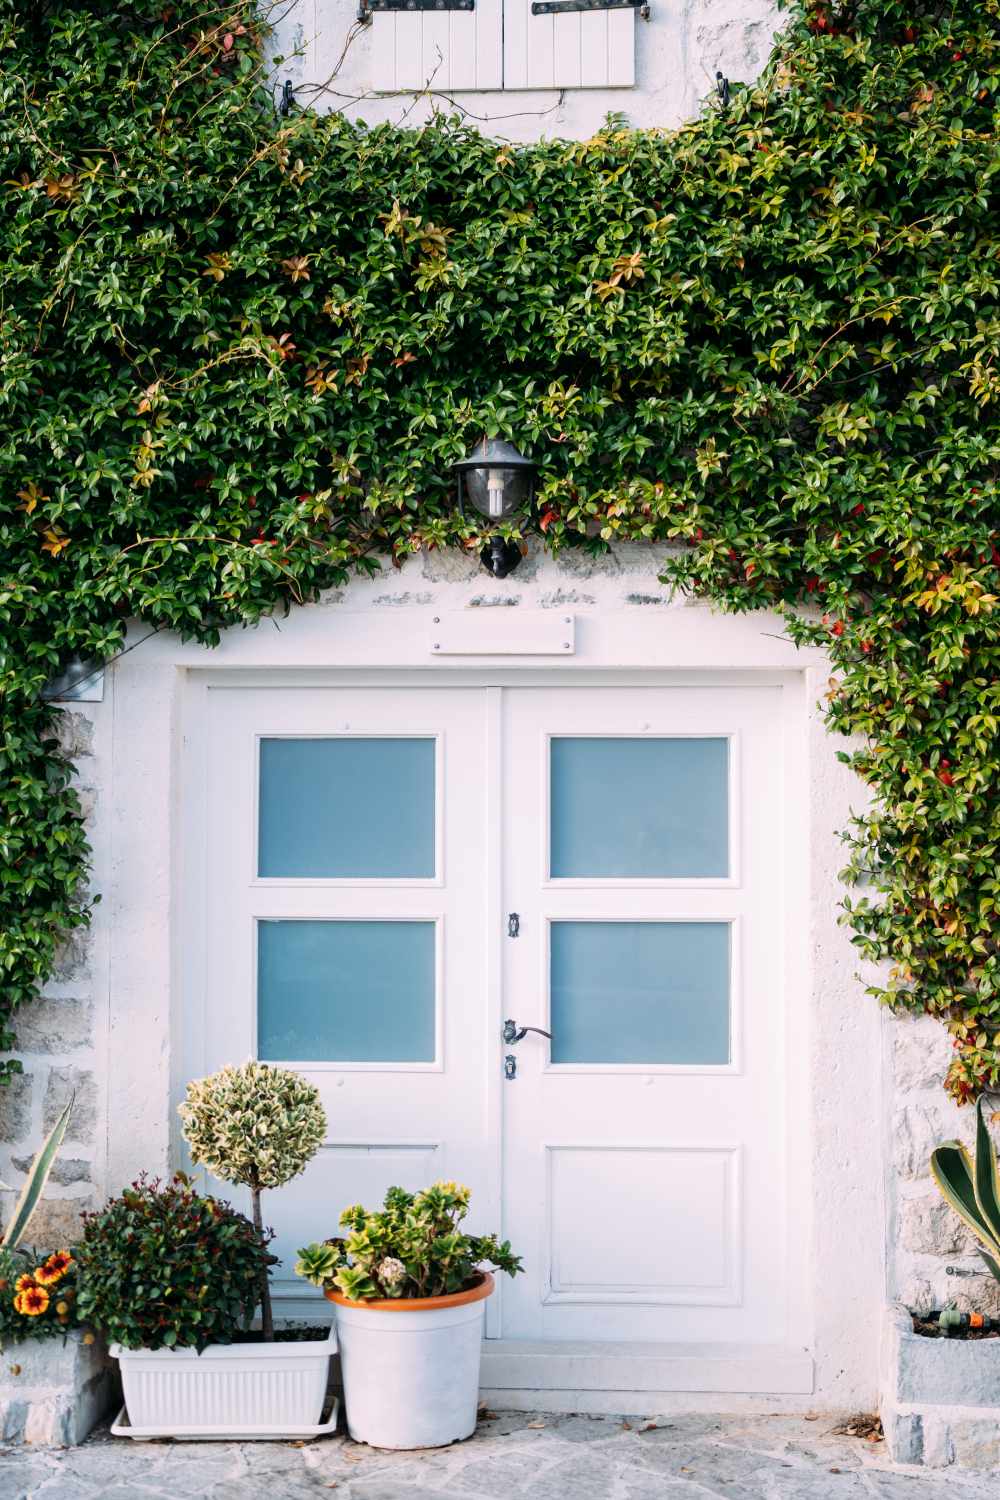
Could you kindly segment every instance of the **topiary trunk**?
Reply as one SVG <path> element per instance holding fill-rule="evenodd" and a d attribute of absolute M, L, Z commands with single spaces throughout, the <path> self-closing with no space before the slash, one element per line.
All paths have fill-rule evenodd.
<path fill-rule="evenodd" d="M 261 1316 L 263 1340 L 268 1343 L 274 1341 L 273 1317 L 269 1283 L 269 1267 L 265 1266 L 261 1273 L 260 1287 Z M 252 1217 L 254 1226 L 259 1236 L 263 1239 L 263 1226 L 261 1210 L 261 1187 L 251 1184 L 252 1206 Z"/>

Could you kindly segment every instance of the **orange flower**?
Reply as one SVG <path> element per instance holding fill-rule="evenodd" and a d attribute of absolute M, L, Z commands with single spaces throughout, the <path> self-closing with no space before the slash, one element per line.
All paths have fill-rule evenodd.
<path fill-rule="evenodd" d="M 61 1250 L 50 1255 L 41 1267 L 34 1272 L 36 1282 L 43 1286 L 51 1286 L 61 1280 L 74 1263 L 68 1250 Z"/>
<path fill-rule="evenodd" d="M 15 1283 L 15 1288 L 18 1293 L 24 1292 L 36 1285 L 32 1274 L 25 1273 L 18 1277 Z"/>
<path fill-rule="evenodd" d="M 33 1286 L 17 1294 L 14 1305 L 16 1311 L 22 1315 L 31 1317 L 41 1315 L 49 1308 L 49 1294 L 43 1287 Z"/>

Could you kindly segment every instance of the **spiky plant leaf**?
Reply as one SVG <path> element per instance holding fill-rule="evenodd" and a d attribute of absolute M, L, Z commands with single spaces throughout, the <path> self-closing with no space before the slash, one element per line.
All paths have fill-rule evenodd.
<path fill-rule="evenodd" d="M 977 1131 L 974 1184 L 976 1199 L 982 1218 L 988 1226 L 996 1245 L 1000 1250 L 1000 1176 L 997 1159 L 985 1120 L 984 1103 L 981 1099 L 977 1109 Z"/>
<path fill-rule="evenodd" d="M 28 1177 L 14 1210 L 13 1216 L 0 1243 L 6 1249 L 16 1249 L 23 1238 L 31 1218 L 40 1200 L 59 1149 L 65 1135 L 74 1100 L 71 1098 L 59 1117 L 48 1137 L 34 1158 Z"/>
<path fill-rule="evenodd" d="M 954 1140 L 943 1143 L 931 1154 L 931 1168 L 932 1174 L 944 1198 L 978 1239 L 989 1249 L 995 1250 L 999 1248 L 994 1242 L 979 1208 L 975 1195 L 973 1164 L 966 1149 L 960 1142 Z"/>

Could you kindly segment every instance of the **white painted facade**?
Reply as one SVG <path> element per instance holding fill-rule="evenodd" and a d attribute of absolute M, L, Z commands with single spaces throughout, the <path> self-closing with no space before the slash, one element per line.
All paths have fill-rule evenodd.
<path fill-rule="evenodd" d="M 558 138 L 584 139 L 598 131 L 609 113 L 621 114 L 631 127 L 673 128 L 696 115 L 700 100 L 714 91 L 717 71 L 734 82 L 753 82 L 766 62 L 782 16 L 774 0 L 652 0 L 649 19 L 625 11 L 553 17 L 530 15 L 531 0 L 477 0 L 475 13 L 375 15 L 368 26 L 357 26 L 357 0 L 291 0 L 274 8 L 275 94 L 288 78 L 304 106 L 336 110 L 372 125 L 388 121 L 419 125 L 437 113 L 458 113 L 493 136 L 518 141 Z"/>
<path fill-rule="evenodd" d="M 970 1127 L 941 1091 L 949 1040 L 936 1021 L 888 1018 L 864 994 L 855 951 L 838 919 L 841 831 L 866 797 L 822 724 L 829 665 L 819 652 L 796 652 L 774 616 L 728 617 L 663 592 L 658 549 L 630 545 L 598 561 L 569 552 L 555 560 L 535 545 L 517 573 L 498 584 L 464 554 L 425 554 L 250 631 L 230 631 L 213 652 L 133 626 L 129 652 L 107 669 L 104 702 L 68 704 L 63 730 L 88 812 L 98 904 L 91 929 L 68 942 L 44 997 L 17 1018 L 25 1075 L 0 1093 L 0 1180 L 19 1183 L 44 1128 L 74 1093 L 71 1128 L 36 1230 L 40 1241 L 71 1241 L 79 1215 L 142 1171 L 165 1174 L 182 1161 L 175 1106 L 187 1077 L 252 1051 L 248 960 L 232 944 L 239 884 L 228 856 L 245 836 L 254 810 L 225 781 L 226 701 L 239 702 L 248 734 L 266 696 L 297 700 L 304 723 L 323 700 L 378 701 L 386 724 L 424 694 L 419 716 L 453 695 L 441 721 L 468 757 L 469 777 L 444 788 L 446 811 L 478 828 L 456 887 L 398 895 L 474 936 L 450 956 L 451 980 L 489 1006 L 488 1024 L 464 1041 L 466 1073 L 436 1119 L 415 1075 L 331 1069 L 324 1081 L 332 1141 L 297 1192 L 291 1234 L 329 1235 L 341 1204 L 365 1193 L 360 1153 L 382 1150 L 386 1172 L 399 1169 L 391 1149 L 460 1136 L 477 1090 L 483 1091 L 475 1167 L 483 1228 L 511 1218 L 535 1279 L 492 1312 L 483 1379 L 489 1401 L 571 1410 L 869 1409 L 877 1398 L 879 1322 L 887 1295 L 917 1307 L 989 1302 L 993 1289 L 927 1176 L 934 1143 Z M 773 1098 L 758 1077 L 739 1117 L 727 1117 L 722 1079 L 640 1069 L 586 1133 L 587 1076 L 574 1105 L 577 1151 L 615 1151 L 637 1202 L 649 1173 L 637 1150 L 683 1085 L 693 1103 L 657 1144 L 660 1187 L 671 1188 L 663 1147 L 708 1148 L 720 1199 L 700 1205 L 707 1238 L 716 1208 L 735 1256 L 703 1321 L 692 1295 L 678 1320 L 668 1291 L 657 1303 L 655 1258 L 642 1267 L 620 1226 L 633 1279 L 653 1287 L 647 1328 L 616 1319 L 614 1296 L 559 1305 L 541 1281 L 547 1241 L 526 1200 L 503 1200 L 533 1149 L 563 1146 L 544 1091 L 545 1057 L 530 1037 L 518 1046 L 519 1080 L 503 1080 L 502 1020 L 543 1025 L 537 972 L 516 965 L 501 928 L 513 900 L 503 850 L 522 871 L 534 858 L 512 811 L 532 773 L 498 752 L 506 714 L 551 695 L 531 733 L 551 731 L 576 702 L 598 722 L 628 729 L 648 697 L 647 723 L 686 693 L 712 698 L 723 717 L 740 698 L 776 705 L 744 729 L 757 771 L 742 785 L 755 845 L 772 860 L 749 892 L 780 982 L 755 987 L 767 1003 L 745 1011 L 742 1044 L 750 1060 L 764 1032 L 779 1033 Z M 765 62 L 777 14 L 765 0 L 692 0 L 672 9 L 654 1 L 649 22 L 633 17 L 634 85 L 378 93 L 376 39 L 398 23 L 382 14 L 356 35 L 336 70 L 355 12 L 348 0 L 295 0 L 278 19 L 275 87 L 291 76 L 300 102 L 345 109 L 352 118 L 417 122 L 455 106 L 492 133 L 517 140 L 590 135 L 612 109 L 637 126 L 673 126 L 692 116 L 716 74 L 751 81 Z M 581 1156 L 548 1151 L 548 1173 L 577 1174 L 566 1244 L 585 1233 L 589 1179 Z M 773 1263 L 768 1262 L 766 1181 L 733 1165 L 778 1140 Z M 611 892 L 634 917 L 664 917 L 676 892 Z M 728 917 L 731 892 L 687 893 L 687 913 Z M 518 907 L 536 924 L 548 894 L 519 876 Z M 591 889 L 572 896 L 597 912 L 609 894 Z M 435 1165 L 433 1151 L 406 1159 L 418 1176 Z M 768 761 L 767 743 L 780 752 L 781 776 Z M 634 1217 L 650 1232 L 648 1203 Z"/>

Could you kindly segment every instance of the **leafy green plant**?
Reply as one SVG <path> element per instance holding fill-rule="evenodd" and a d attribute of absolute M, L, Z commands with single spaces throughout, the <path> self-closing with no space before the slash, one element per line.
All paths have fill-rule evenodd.
<path fill-rule="evenodd" d="M 40 1201 L 60 1147 L 64 1138 L 74 1101 L 72 1099 L 64 1108 L 45 1141 L 36 1154 L 0 1244 L 0 1249 L 12 1252 L 17 1250 L 24 1238 L 30 1221 Z"/>
<path fill-rule="evenodd" d="M 936 1148 L 931 1157 L 931 1172 L 944 1199 L 959 1216 L 978 1242 L 977 1248 L 993 1276 L 1000 1282 L 1000 1172 L 996 1154 L 985 1120 L 985 1103 L 980 1099 L 977 1109 L 976 1151 L 974 1162 L 963 1144 L 956 1140 L 949 1141 Z"/>
<path fill-rule="evenodd" d="M 500 1243 L 495 1236 L 469 1236 L 458 1228 L 468 1212 L 471 1191 L 452 1182 L 439 1182 L 414 1195 L 398 1187 L 389 1188 L 381 1211 L 369 1211 L 356 1204 L 341 1214 L 340 1225 L 350 1230 L 348 1237 L 312 1244 L 300 1250 L 295 1273 L 324 1289 L 335 1288 L 352 1300 L 423 1298 L 459 1292 L 472 1285 L 483 1264 L 514 1275 L 522 1269 L 521 1258 L 513 1254 L 508 1241 Z"/>
<path fill-rule="evenodd" d="M 280 1187 L 302 1172 L 325 1138 L 327 1122 L 317 1089 L 295 1072 L 252 1060 L 239 1067 L 227 1066 L 215 1074 L 188 1084 L 185 1101 L 178 1108 L 193 1161 L 228 1183 L 246 1185 L 251 1191 L 253 1223 L 262 1234 L 261 1190 Z M 274 1338 L 268 1269 L 261 1274 L 260 1292 L 263 1338 Z"/>
<path fill-rule="evenodd" d="M 186 1177 L 179 1173 L 165 1186 L 142 1177 L 97 1212 L 84 1215 L 84 1231 L 76 1252 L 80 1281 L 77 1313 L 126 1348 L 192 1347 L 200 1351 L 210 1343 L 228 1343 L 255 1312 L 261 1281 L 271 1260 L 265 1235 L 223 1201 L 199 1195 Z"/>
<path fill-rule="evenodd" d="M 223 629 L 287 609 L 387 558 L 484 539 L 451 505 L 450 465 L 483 433 L 511 438 L 539 463 L 537 544 L 600 551 L 621 541 L 672 544 L 665 581 L 726 610 L 779 610 L 794 642 L 823 646 L 835 673 L 825 702 L 829 727 L 853 740 L 844 757 L 868 786 L 870 809 L 848 827 L 845 914 L 861 957 L 888 966 L 871 993 L 893 1007 L 939 1015 L 956 1043 L 946 1086 L 960 1102 L 1000 1084 L 1000 749 L 1000 152 L 999 0 L 795 0 L 764 76 L 677 131 L 631 131 L 612 121 L 588 141 L 503 145 L 450 120 L 409 131 L 302 112 L 278 119 L 265 86 L 261 17 L 245 0 L 97 0 L 85 6 L 0 4 L 0 261 L 4 268 L 0 389 L 0 1047 L 14 1046 L 10 1020 L 51 972 L 57 942 L 88 919 L 86 834 L 44 684 L 69 657 L 110 658 L 123 648 L 128 617 L 214 645 Z"/>

